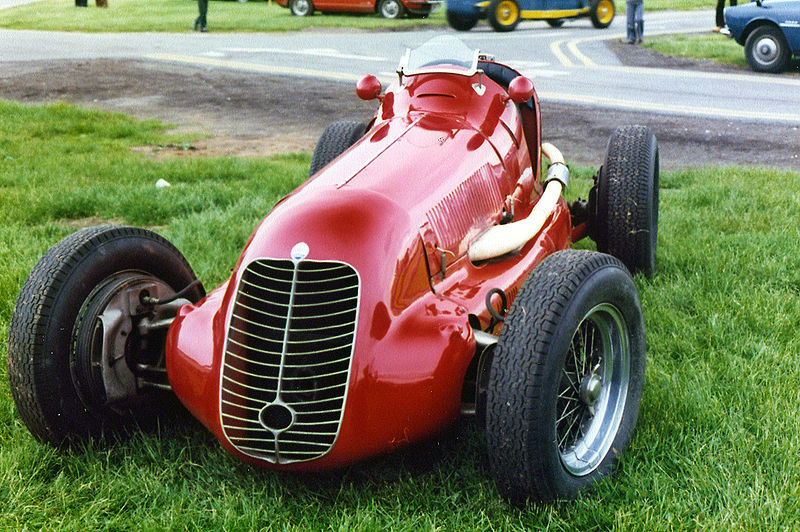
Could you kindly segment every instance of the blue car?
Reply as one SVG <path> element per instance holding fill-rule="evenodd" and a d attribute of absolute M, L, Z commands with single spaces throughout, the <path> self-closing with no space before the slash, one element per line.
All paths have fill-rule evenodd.
<path fill-rule="evenodd" d="M 727 29 L 726 33 L 744 47 L 746 59 L 753 70 L 760 72 L 778 73 L 788 69 L 793 54 L 800 55 L 800 0 L 783 0 L 769 1 L 758 0 L 750 3 L 725 9 L 724 13 Z"/>
<path fill-rule="evenodd" d="M 521 20 L 546 20 L 552 27 L 560 27 L 567 18 L 589 17 L 596 28 L 607 28 L 611 23 L 615 14 L 615 6 L 613 0 L 447 0 L 446 16 L 450 26 L 459 31 L 466 31 L 475 26 L 479 19 L 487 19 L 494 30 L 504 32 L 513 30 Z"/>

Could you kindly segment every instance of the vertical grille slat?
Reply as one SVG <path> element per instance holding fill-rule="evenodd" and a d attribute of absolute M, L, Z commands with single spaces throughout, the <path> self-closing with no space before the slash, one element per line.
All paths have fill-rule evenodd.
<path fill-rule="evenodd" d="M 223 432 L 233 446 L 246 455 L 276 463 L 287 463 L 312 460 L 322 457 L 331 449 L 339 431 L 351 366 L 360 292 L 360 278 L 349 264 L 331 261 L 323 262 L 258 259 L 246 266 L 239 284 L 228 329 L 221 376 L 220 411 Z M 285 426 L 271 426 L 268 409 L 277 406 L 284 413 L 291 412 L 291 422 Z"/>

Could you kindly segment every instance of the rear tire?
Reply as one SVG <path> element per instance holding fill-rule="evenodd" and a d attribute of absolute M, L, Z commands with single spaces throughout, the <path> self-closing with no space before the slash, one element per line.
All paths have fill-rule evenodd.
<path fill-rule="evenodd" d="M 422 19 L 426 18 L 430 15 L 431 11 L 431 6 L 425 6 L 425 7 L 418 9 L 411 10 L 407 10 L 407 14 L 409 18 L 418 19 Z"/>
<path fill-rule="evenodd" d="M 529 499 L 546 502 L 573 498 L 613 470 L 632 437 L 641 400 L 645 367 L 645 346 L 644 327 L 639 297 L 631 276 L 616 258 L 595 252 L 569 250 L 554 253 L 537 266 L 525 282 L 505 320 L 491 364 L 487 397 L 486 429 L 490 468 L 501 493 L 516 503 Z"/>
<path fill-rule="evenodd" d="M 658 223 L 659 183 L 659 153 L 656 138 L 646 126 L 621 126 L 615 131 L 609 140 L 605 162 L 599 173 L 596 185 L 596 215 L 590 222 L 590 233 L 596 241 L 598 250 L 619 258 L 632 273 L 640 272 L 648 277 L 652 275 L 655 265 Z"/>
<path fill-rule="evenodd" d="M 451 11 L 447 10 L 445 15 L 450 26 L 457 31 L 470 31 L 477 23 L 479 19 L 471 17 L 461 15 Z"/>
<path fill-rule="evenodd" d="M 779 29 L 769 25 L 762 25 L 753 30 L 745 41 L 745 55 L 748 63 L 755 72 L 778 73 L 785 71 L 789 66 L 791 59 L 791 53 L 787 42 Z"/>
<path fill-rule="evenodd" d="M 168 395 L 156 390 L 139 390 L 134 377 L 136 362 L 156 365 L 162 360 L 152 360 L 163 355 L 163 343 L 158 346 L 155 338 L 138 334 L 136 325 L 118 323 L 117 333 L 104 333 L 114 311 L 129 305 L 124 299 L 111 303 L 117 296 L 124 297 L 132 283 L 157 289 L 156 297 L 163 297 L 184 288 L 196 279 L 191 267 L 178 250 L 162 237 L 149 231 L 132 227 L 102 226 L 82 230 L 67 237 L 51 248 L 33 268 L 18 297 L 10 324 L 8 343 L 8 374 L 13 399 L 22 420 L 36 438 L 59 447 L 99 437 L 152 419 L 157 407 Z M 116 401 L 105 400 L 121 390 L 106 390 L 97 356 L 105 338 L 118 339 L 111 356 L 115 357 L 112 371 L 134 379 L 134 397 Z M 187 297 L 196 302 L 204 295 L 202 287 L 195 287 Z M 147 360 L 129 357 L 143 349 Z M 145 347 L 148 339 L 152 345 Z"/>
<path fill-rule="evenodd" d="M 340 121 L 329 125 L 324 131 L 319 140 L 313 153 L 310 166 L 309 176 L 312 176 L 340 155 L 355 143 L 359 139 L 364 135 L 366 128 L 365 124 L 357 122 L 345 121 Z"/>

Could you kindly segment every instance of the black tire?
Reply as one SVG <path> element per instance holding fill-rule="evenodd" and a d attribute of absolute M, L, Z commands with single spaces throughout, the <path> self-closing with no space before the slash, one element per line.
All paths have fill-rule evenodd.
<path fill-rule="evenodd" d="M 594 27 L 598 29 L 606 29 L 611 23 L 615 15 L 615 6 L 613 0 L 593 0 L 590 11 L 590 19 Z"/>
<path fill-rule="evenodd" d="M 87 441 L 151 419 L 155 410 L 170 394 L 146 391 L 133 399 L 109 404 L 96 361 L 99 319 L 110 299 L 122 293 L 124 283 L 141 283 L 154 289 L 158 298 L 184 288 L 197 279 L 183 255 L 164 238 L 147 230 L 130 227 L 102 226 L 80 230 L 57 243 L 36 264 L 23 286 L 13 311 L 8 338 L 8 372 L 12 396 L 20 416 L 33 435 L 40 440 L 58 446 Z M 155 357 L 163 357 L 163 342 L 159 345 L 154 337 L 139 337 L 135 324 L 130 330 L 116 333 L 115 338 L 123 338 L 121 350 L 126 359 L 117 359 L 116 371 L 125 370 L 132 375 L 130 365 L 141 360 L 128 360 L 131 350 Z M 205 294 L 198 283 L 186 297 L 194 302 Z M 144 360 L 158 365 L 163 360 Z"/>
<path fill-rule="evenodd" d="M 292 15 L 297 16 L 309 16 L 313 15 L 315 8 L 312 0 L 290 0 L 289 4 L 289 8 Z"/>
<path fill-rule="evenodd" d="M 516 503 L 530 500 L 545 502 L 572 498 L 612 471 L 631 440 L 641 400 L 645 367 L 645 343 L 643 319 L 637 290 L 629 273 L 618 260 L 608 255 L 587 251 L 567 250 L 553 254 L 536 267 L 524 284 L 504 322 L 490 370 L 487 398 L 486 429 L 490 468 L 501 493 Z"/>
<path fill-rule="evenodd" d="M 464 16 L 448 10 L 446 12 L 446 17 L 449 25 L 457 31 L 470 31 L 477 23 L 479 19 L 472 17 Z"/>
<path fill-rule="evenodd" d="M 403 17 L 406 11 L 406 8 L 400 0 L 380 0 L 377 7 L 377 11 L 380 16 L 386 19 L 398 19 Z"/>
<path fill-rule="evenodd" d="M 408 18 L 418 19 L 422 19 L 426 18 L 430 15 L 431 11 L 431 6 L 428 5 L 418 9 L 411 10 L 410 8 L 407 12 Z"/>
<path fill-rule="evenodd" d="M 316 146 L 312 156 L 309 173 L 309 176 L 312 176 L 340 155 L 350 147 L 365 134 L 366 127 L 364 123 L 345 121 L 340 121 L 331 124 L 324 130 Z"/>
<path fill-rule="evenodd" d="M 506 32 L 513 31 L 521 20 L 519 3 L 515 0 L 492 0 L 489 5 L 488 10 L 488 21 L 494 30 L 500 32 Z"/>
<path fill-rule="evenodd" d="M 748 36 L 745 42 L 745 55 L 748 63 L 755 72 L 778 73 L 785 71 L 789 66 L 792 54 L 782 32 L 777 27 L 770 25 L 761 25 L 753 30 Z"/>
<path fill-rule="evenodd" d="M 548 25 L 554 28 L 559 28 L 563 26 L 566 20 L 562 19 L 547 19 L 546 21 Z"/>
<path fill-rule="evenodd" d="M 647 126 L 619 126 L 609 139 L 605 161 L 599 173 L 596 185 L 596 216 L 590 222 L 590 233 L 596 241 L 598 250 L 619 258 L 632 273 L 642 272 L 647 277 L 652 275 L 655 265 L 658 223 L 659 187 L 659 152 L 656 138 Z"/>

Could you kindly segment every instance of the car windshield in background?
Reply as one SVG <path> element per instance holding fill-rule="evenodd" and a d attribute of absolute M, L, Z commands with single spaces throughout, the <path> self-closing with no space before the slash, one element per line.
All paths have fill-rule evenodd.
<path fill-rule="evenodd" d="M 445 35 L 433 38 L 416 49 L 409 49 L 401 60 L 398 72 L 406 76 L 424 73 L 451 73 L 470 76 L 476 73 L 479 55 L 479 50 L 469 48 L 461 41 L 454 37 Z"/>

